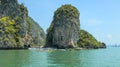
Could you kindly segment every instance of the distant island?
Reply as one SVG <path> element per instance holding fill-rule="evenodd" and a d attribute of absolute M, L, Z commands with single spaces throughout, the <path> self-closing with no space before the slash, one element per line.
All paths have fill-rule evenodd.
<path fill-rule="evenodd" d="M 45 34 L 44 30 L 30 17 L 29 17 L 27 8 L 22 4 L 18 4 L 18 1 L 16 0 L 0 0 L 0 49 L 26 49 L 32 47 L 39 47 L 43 46 L 45 48 L 54 48 L 61 49 L 78 48 L 91 48 L 95 49 L 100 48 L 106 48 L 106 47 L 105 43 L 100 42 L 95 39 L 91 34 L 84 30 L 80 29 L 80 21 L 79 16 L 80 18 L 80 13 L 77 8 L 69 4 L 63 5 L 55 11 L 52 23 L 51 24 L 47 31 L 47 34 Z"/>

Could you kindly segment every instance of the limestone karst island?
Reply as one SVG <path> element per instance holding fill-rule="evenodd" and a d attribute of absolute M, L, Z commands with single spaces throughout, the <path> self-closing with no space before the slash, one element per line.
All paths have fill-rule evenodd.
<path fill-rule="evenodd" d="M 120 7 L 120 1 L 118 0 L 64 0 L 12 0 L 0 0 L 0 67 L 120 67 L 120 61 L 118 61 L 120 58 L 120 53 L 119 55 L 120 47 L 120 34 L 119 36 L 120 31 L 118 31 L 118 30 L 120 26 L 120 18 L 119 20 L 120 14 L 120 9 L 117 8 Z"/>
<path fill-rule="evenodd" d="M 59 49 L 74 48 L 104 48 L 106 47 L 105 43 L 101 42 L 100 42 L 94 38 L 91 34 L 84 30 L 80 28 L 80 13 L 77 8 L 69 4 L 62 5 L 62 6 L 57 9 L 54 13 L 53 19 L 50 26 L 47 30 L 47 31 L 46 35 L 45 32 L 43 30 L 28 14 L 29 11 L 27 9 L 23 4 L 18 4 L 17 0 L 0 0 L 0 49 L 21 49 L 33 47 L 39 47 L 43 46 L 45 48 L 55 48 Z"/>

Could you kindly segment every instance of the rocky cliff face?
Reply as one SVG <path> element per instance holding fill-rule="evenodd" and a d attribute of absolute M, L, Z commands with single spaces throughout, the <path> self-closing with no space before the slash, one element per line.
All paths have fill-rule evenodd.
<path fill-rule="evenodd" d="M 45 40 L 46 36 L 44 31 L 43 30 L 39 25 L 40 24 L 36 24 L 38 23 L 36 22 L 30 17 L 28 17 L 29 23 L 32 25 L 30 27 L 32 35 L 32 39 L 33 41 L 32 46 L 41 46 L 45 44 Z"/>
<path fill-rule="evenodd" d="M 20 6 L 18 4 L 17 0 L 0 0 L 0 17 L 11 16 L 11 18 L 13 18 L 19 15 L 20 13 Z M 16 12 L 17 12 L 17 13 L 16 14 Z"/>
<path fill-rule="evenodd" d="M 42 31 L 41 28 L 37 25 L 35 26 L 36 23 L 33 20 L 32 22 L 30 17 L 29 19 L 27 8 L 23 6 L 25 5 L 21 4 L 18 4 L 17 0 L 0 0 L 0 48 L 22 48 L 29 47 L 35 43 L 32 41 L 37 40 L 38 40 L 35 44 L 37 43 L 38 45 L 40 40 L 40 42 L 43 42 L 45 38 L 45 37 L 43 37 L 42 38 L 41 33 L 37 33 L 39 32 L 43 32 L 43 35 L 45 36 L 45 34 L 43 30 Z M 34 38 L 36 36 L 32 36 L 36 33 L 38 34 L 41 39 L 42 40 L 38 39 L 38 37 Z M 41 30 L 36 31 L 33 32 L 33 27 L 35 27 L 35 28 L 39 28 Z M 32 28 L 32 24 L 33 26 Z"/>
<path fill-rule="evenodd" d="M 79 16 L 80 13 L 79 12 L 74 6 L 70 5 L 64 5 L 62 6 L 55 11 L 55 14 L 52 22 L 50 27 L 49 28 L 47 32 L 48 32 L 47 34 L 46 43 L 45 47 L 60 48 L 73 48 L 77 46 L 77 42 L 79 38 L 80 23 Z"/>

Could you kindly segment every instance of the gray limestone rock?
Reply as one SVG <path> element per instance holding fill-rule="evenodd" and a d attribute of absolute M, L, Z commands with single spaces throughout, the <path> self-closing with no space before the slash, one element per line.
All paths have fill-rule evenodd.
<path fill-rule="evenodd" d="M 79 39 L 80 22 L 79 18 L 79 14 L 80 14 L 78 10 L 74 6 L 67 4 L 69 5 L 64 5 L 59 8 L 55 11 L 55 14 L 52 22 L 51 25 L 47 31 L 48 33 L 47 32 L 46 45 L 44 47 L 59 48 L 59 49 L 72 48 L 77 47 L 77 42 Z"/>

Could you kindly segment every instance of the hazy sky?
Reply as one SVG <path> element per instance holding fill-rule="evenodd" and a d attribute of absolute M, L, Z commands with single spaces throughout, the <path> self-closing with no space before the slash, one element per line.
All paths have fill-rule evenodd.
<path fill-rule="evenodd" d="M 86 30 L 91 33 L 94 37 L 100 41 L 102 41 L 106 43 L 107 45 L 116 44 L 120 44 L 120 0 L 18 0 L 20 4 L 21 3 L 25 3 L 24 4 L 28 9 L 29 13 L 29 17 L 30 15 L 44 30 L 45 32 L 48 27 L 49 27 L 51 22 L 53 18 L 54 11 L 62 5 L 67 4 L 71 4 L 76 7 L 77 7 L 77 8 L 80 12 L 80 22 L 81 26 L 80 26 L 81 28 Z"/>

